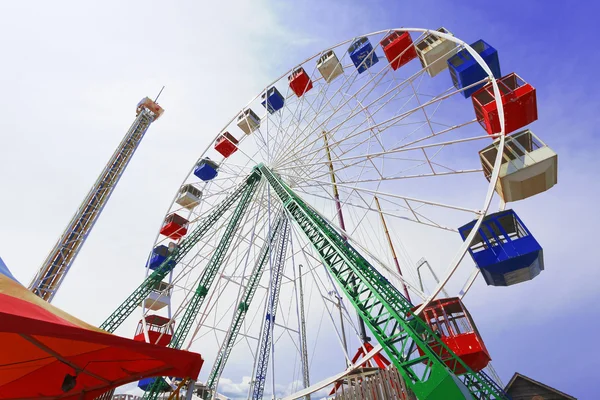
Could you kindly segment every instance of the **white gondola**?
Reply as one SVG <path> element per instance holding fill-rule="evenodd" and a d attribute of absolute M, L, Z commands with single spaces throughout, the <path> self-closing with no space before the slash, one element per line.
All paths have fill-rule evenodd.
<path fill-rule="evenodd" d="M 194 209 L 199 203 L 201 199 L 202 195 L 202 191 L 191 184 L 187 184 L 182 186 L 179 192 L 178 198 L 176 199 L 176 203 L 189 210 Z"/>
<path fill-rule="evenodd" d="M 557 154 L 528 129 L 513 134 L 505 138 L 504 154 L 498 182 L 496 186 L 496 191 L 502 198 L 506 202 L 518 201 L 536 195 L 549 189 L 557 183 Z M 479 152 L 481 161 L 486 178 L 490 180 L 494 162 L 498 152 L 499 138 L 489 146 Z"/>
<path fill-rule="evenodd" d="M 415 45 L 419 59 L 423 68 L 426 68 L 428 74 L 433 77 L 440 73 L 448 67 L 447 60 L 458 52 L 459 48 L 455 42 L 440 37 L 434 34 L 429 34 L 419 41 Z M 436 31 L 447 34 L 452 35 L 449 31 L 442 27 Z"/>
<path fill-rule="evenodd" d="M 260 120 L 258 116 L 250 109 L 246 109 L 238 116 L 237 120 L 237 124 L 240 129 L 247 135 L 251 134 L 254 130 L 258 129 L 260 125 Z"/>
<path fill-rule="evenodd" d="M 343 68 L 339 60 L 333 50 L 328 50 L 318 59 L 317 64 L 317 68 L 327 83 L 329 83 L 342 74 Z"/>
<path fill-rule="evenodd" d="M 172 285 L 161 281 L 155 286 L 144 301 L 144 308 L 155 311 L 164 308 L 170 304 L 171 298 Z"/>

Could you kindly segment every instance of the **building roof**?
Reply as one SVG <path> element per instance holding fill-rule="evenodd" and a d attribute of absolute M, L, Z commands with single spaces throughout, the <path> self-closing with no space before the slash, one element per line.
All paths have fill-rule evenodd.
<path fill-rule="evenodd" d="M 544 388 L 559 395 L 564 396 L 566 399 L 577 400 L 576 398 L 558 390 L 540 382 L 526 376 L 515 371 L 515 373 L 503 391 L 508 392 L 517 379 L 520 378 L 530 382 L 534 384 Z"/>

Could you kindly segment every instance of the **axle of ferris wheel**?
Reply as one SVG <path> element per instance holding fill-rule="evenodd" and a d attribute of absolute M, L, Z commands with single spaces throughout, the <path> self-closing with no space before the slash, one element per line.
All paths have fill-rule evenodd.
<path fill-rule="evenodd" d="M 163 110 L 156 102 L 147 97 L 139 102 L 136 109 L 137 116 L 121 142 L 97 179 L 94 185 L 86 196 L 57 242 L 52 249 L 29 286 L 30 290 L 44 300 L 51 302 L 62 283 L 80 250 L 105 206 L 124 171 L 149 127 L 152 123 L 162 115 Z"/>

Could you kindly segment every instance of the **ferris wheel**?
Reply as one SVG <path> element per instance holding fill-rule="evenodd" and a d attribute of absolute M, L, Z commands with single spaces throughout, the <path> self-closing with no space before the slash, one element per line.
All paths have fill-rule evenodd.
<path fill-rule="evenodd" d="M 438 398 L 431 387 L 443 385 L 447 393 L 469 393 L 476 398 L 502 398 L 502 391 L 483 371 L 491 358 L 462 300 L 480 272 L 488 285 L 505 286 L 531 280 L 544 269 L 542 248 L 517 214 L 504 205 L 545 191 L 556 183 L 556 154 L 526 127 L 538 118 L 535 89 L 515 73 L 502 74 L 497 50 L 482 39 L 468 45 L 444 28 L 433 30 L 405 28 L 375 32 L 342 42 L 303 61 L 268 85 L 224 126 L 196 161 L 177 190 L 146 263 L 146 280 L 102 326 L 110 332 L 141 305 L 142 315 L 135 339 L 201 352 L 205 360 L 201 381 L 206 383 L 205 399 L 218 393 L 226 376 L 250 377 L 240 397 L 258 399 L 273 395 L 297 398 L 329 387 L 370 358 L 378 367 L 395 366 L 409 389 L 420 398 Z M 139 382 L 149 399 L 177 387 L 177 380 L 150 379 Z M 456 343 L 466 339 L 475 347 L 466 353 Z M 424 265 L 429 265 L 433 276 L 424 277 Z M 499 210 L 491 209 L 494 197 L 500 200 Z"/>

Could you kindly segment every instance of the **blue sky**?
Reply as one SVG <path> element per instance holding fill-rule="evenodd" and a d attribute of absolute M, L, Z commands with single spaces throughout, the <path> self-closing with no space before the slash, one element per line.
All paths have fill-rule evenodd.
<path fill-rule="evenodd" d="M 168 7 L 162 2 L 104 2 L 101 7 L 63 1 L 49 7 L 40 2 L 33 10 L 19 4 L 0 4 L 0 39 L 7 61 L 0 68 L 6 80 L 0 104 L 5 114 L 0 123 L 3 145 L 0 149 L 0 183 L 7 194 L 0 201 L 0 254 L 20 281 L 27 283 L 132 120 L 133 108 L 142 95 L 151 95 L 165 83 L 165 118 L 152 128 L 77 261 L 88 268 L 74 268 L 54 303 L 91 323 L 99 323 L 112 311 L 141 276 L 141 265 L 169 200 L 191 162 L 231 115 L 269 81 L 300 61 L 333 44 L 364 33 L 397 27 L 447 28 L 467 43 L 482 38 L 499 50 L 503 72 L 516 71 L 537 88 L 539 119 L 531 129 L 559 154 L 559 184 L 547 193 L 513 205 L 545 249 L 546 270 L 534 281 L 511 288 L 490 288 L 479 282 L 465 300 L 481 330 L 496 367 L 505 383 L 516 370 L 584 400 L 595 394 L 600 355 L 593 343 L 600 319 L 598 283 L 600 276 L 592 239 L 599 221 L 597 208 L 600 139 L 596 134 L 600 105 L 594 67 L 600 63 L 595 41 L 598 5 L 591 2 L 519 1 L 504 1 L 500 7 L 489 2 L 430 2 L 370 1 L 241 2 L 234 7 L 215 3 L 205 7 L 186 2 Z M 112 261 L 117 254 L 131 268 L 129 273 Z M 131 322 L 120 333 L 128 336 L 136 322 Z M 109 296 L 107 288 L 120 295 Z"/>

